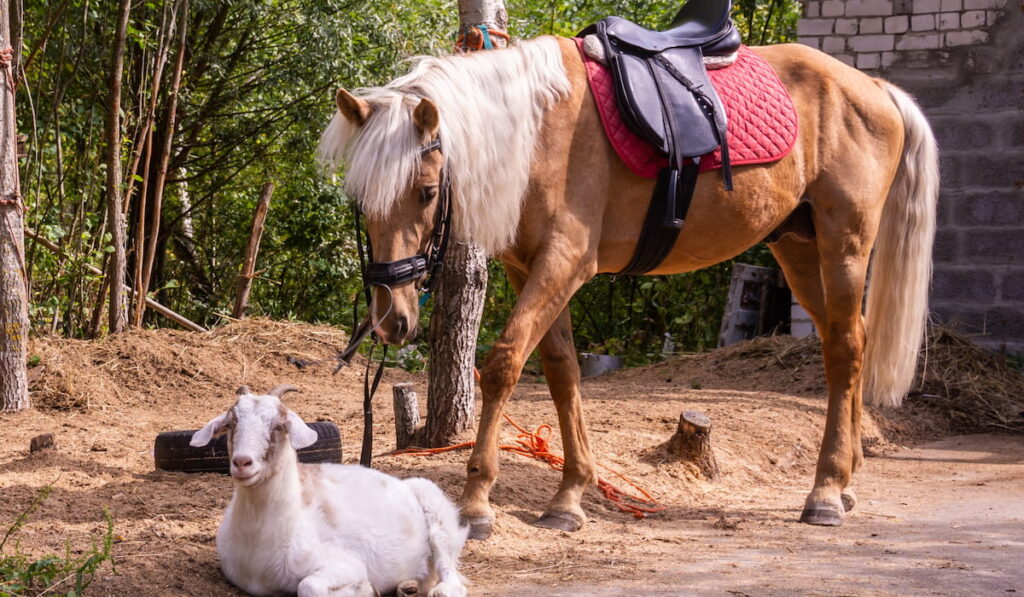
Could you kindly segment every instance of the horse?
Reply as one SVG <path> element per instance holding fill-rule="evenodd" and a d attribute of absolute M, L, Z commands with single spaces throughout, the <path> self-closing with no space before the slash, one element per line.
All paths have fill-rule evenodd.
<path fill-rule="evenodd" d="M 318 157 L 327 168 L 345 167 L 344 189 L 363 212 L 376 263 L 405 262 L 436 249 L 436 230 L 445 220 L 439 206 L 450 188 L 451 232 L 454 239 L 474 243 L 501 261 L 519 297 L 479 373 L 483 408 L 459 506 L 474 539 L 490 536 L 495 515 L 488 498 L 498 473 L 498 434 L 503 410 L 531 353 L 537 346 L 556 411 L 565 457 L 562 481 L 536 526 L 567 531 L 579 530 L 588 520 L 580 502 L 582 493 L 597 480 L 581 402 L 580 376 L 567 303 L 580 286 L 597 274 L 621 271 L 633 255 L 655 181 L 631 173 L 606 139 L 577 47 L 572 39 L 547 36 L 496 51 L 416 59 L 408 73 L 383 86 L 336 93 L 337 110 L 321 137 Z M 805 45 L 785 44 L 751 48 L 771 65 L 790 94 L 800 120 L 796 144 L 784 158 L 768 164 L 735 166 L 731 193 L 715 171 L 700 174 L 685 225 L 670 253 L 651 275 L 693 271 L 732 258 L 776 232 L 769 246 L 796 298 L 813 319 L 821 339 L 828 394 L 826 421 L 813 483 L 799 519 L 808 524 L 838 526 L 855 503 L 850 478 L 863 462 L 861 431 L 862 404 L 898 406 L 911 385 L 925 327 L 939 179 L 936 141 L 922 112 L 907 93 Z M 370 311 L 375 332 L 385 343 L 400 344 L 414 335 L 418 313 L 417 289 L 427 274 L 422 267 L 393 284 L 375 283 Z M 870 261 L 872 273 L 862 316 Z"/>

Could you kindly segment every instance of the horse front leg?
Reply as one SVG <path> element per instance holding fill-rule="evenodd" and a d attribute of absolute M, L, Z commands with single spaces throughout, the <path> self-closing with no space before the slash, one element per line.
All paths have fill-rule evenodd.
<path fill-rule="evenodd" d="M 565 458 L 562 480 L 558 491 L 552 499 L 546 511 L 534 524 L 539 527 L 572 532 L 578 530 L 585 524 L 587 517 L 581 505 L 582 493 L 596 482 L 596 467 L 587 434 L 582 408 L 580 389 L 580 370 L 572 334 L 571 316 L 567 307 L 559 316 L 551 328 L 541 341 L 539 348 L 544 372 L 551 395 L 556 407 Z"/>
<path fill-rule="evenodd" d="M 554 258 L 534 260 L 531 274 L 524 278 L 516 305 L 501 335 L 487 356 L 481 375 L 482 410 L 476 441 L 467 465 L 467 481 L 458 504 L 463 518 L 470 526 L 470 539 L 485 539 L 491 535 L 495 513 L 489 502 L 489 493 L 498 475 L 498 438 L 503 410 L 519 378 L 526 359 L 566 308 L 571 297 L 582 284 L 595 274 L 596 264 L 591 260 L 560 255 Z M 590 452 L 583 435 L 584 442 L 579 447 L 587 451 L 587 458 L 575 458 L 574 462 L 587 461 Z"/>

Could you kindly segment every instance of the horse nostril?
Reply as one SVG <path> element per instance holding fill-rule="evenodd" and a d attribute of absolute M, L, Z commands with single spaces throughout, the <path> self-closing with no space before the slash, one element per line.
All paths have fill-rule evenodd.
<path fill-rule="evenodd" d="M 237 456 L 232 459 L 232 462 L 236 468 L 241 469 L 247 468 L 253 464 L 253 458 L 246 456 Z"/>
<path fill-rule="evenodd" d="M 398 336 L 403 339 L 407 334 L 409 330 L 409 324 L 407 316 L 399 316 L 397 321 L 398 327 Z"/>

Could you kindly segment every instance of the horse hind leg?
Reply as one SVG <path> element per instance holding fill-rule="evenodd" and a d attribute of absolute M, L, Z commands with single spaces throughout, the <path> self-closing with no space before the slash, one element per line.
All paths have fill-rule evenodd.
<path fill-rule="evenodd" d="M 797 300 L 811 316 L 817 330 L 826 330 L 828 323 L 824 285 L 821 274 L 821 263 L 817 242 L 812 228 L 809 234 L 783 235 L 779 240 L 768 245 L 783 270 L 787 283 Z M 859 388 L 853 392 L 850 416 L 850 441 L 852 450 L 851 473 L 856 471 L 863 460 L 860 433 L 861 398 Z M 849 487 L 841 488 L 840 496 L 844 513 L 852 510 L 857 500 Z M 835 517 L 830 514 L 822 518 L 817 516 L 805 516 L 804 523 L 835 525 Z"/>
<path fill-rule="evenodd" d="M 557 411 L 565 459 L 561 484 L 545 512 L 534 524 L 539 527 L 565 531 L 577 531 L 586 523 L 586 516 L 581 506 L 581 497 L 586 488 L 596 483 L 596 469 L 589 443 L 582 410 L 580 391 L 580 371 L 573 340 L 570 313 L 566 307 L 538 345 L 544 372 Z"/>
<path fill-rule="evenodd" d="M 865 331 L 861 307 L 870 250 L 873 241 L 877 212 L 868 200 L 862 196 L 830 203 L 827 217 L 815 212 L 815 236 L 809 243 L 784 238 L 772 247 L 797 298 L 813 317 L 821 338 L 828 393 L 828 404 L 825 429 L 818 458 L 814 486 L 807 498 L 800 520 L 809 524 L 837 526 L 842 523 L 843 514 L 854 506 L 855 498 L 847 488 L 853 473 L 863 461 L 860 430 L 861 410 L 861 378 L 865 341 Z M 833 196 L 848 196 L 837 191 Z"/>

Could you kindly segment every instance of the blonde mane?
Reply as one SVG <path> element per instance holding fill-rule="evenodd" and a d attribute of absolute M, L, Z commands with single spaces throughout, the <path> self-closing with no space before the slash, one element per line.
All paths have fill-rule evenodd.
<path fill-rule="evenodd" d="M 372 218 L 386 218 L 394 204 L 409 187 L 419 169 L 419 139 L 412 121 L 412 110 L 423 97 L 433 100 L 440 112 L 440 136 L 446 161 L 445 168 L 454 188 L 454 235 L 458 240 L 473 241 L 492 255 L 508 247 L 516 235 L 537 137 L 545 111 L 571 90 L 557 40 L 549 37 L 521 43 L 508 49 L 438 57 L 416 57 L 411 72 L 385 86 L 356 90 L 355 95 L 369 102 L 374 109 L 363 127 L 355 127 L 338 111 L 320 139 L 319 161 L 332 170 L 345 164 L 345 192 L 358 200 L 361 209 Z"/>

